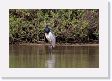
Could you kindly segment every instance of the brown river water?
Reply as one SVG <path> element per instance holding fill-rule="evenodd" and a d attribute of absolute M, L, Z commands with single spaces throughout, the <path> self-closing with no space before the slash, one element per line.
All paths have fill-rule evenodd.
<path fill-rule="evenodd" d="M 99 68 L 99 47 L 98 45 L 94 46 L 93 44 L 93 46 L 85 45 L 82 46 L 78 45 L 80 46 L 72 45 L 73 46 L 69 45 L 57 45 L 54 49 L 50 50 L 48 45 L 9 45 L 9 67 L 12 68 Z"/>

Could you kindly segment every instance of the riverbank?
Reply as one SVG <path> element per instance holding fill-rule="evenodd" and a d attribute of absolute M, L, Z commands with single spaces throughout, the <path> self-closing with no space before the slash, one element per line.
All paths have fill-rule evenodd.
<path fill-rule="evenodd" d="M 56 46 L 99 46 L 99 44 L 93 44 L 87 43 L 89 44 L 79 43 L 72 44 L 70 43 L 60 43 L 62 44 L 58 43 L 57 42 Z M 41 45 L 51 45 L 47 43 L 39 43 L 41 44 L 33 43 L 21 43 L 19 44 L 9 44 L 12 45 L 34 45 L 32 46 Z"/>

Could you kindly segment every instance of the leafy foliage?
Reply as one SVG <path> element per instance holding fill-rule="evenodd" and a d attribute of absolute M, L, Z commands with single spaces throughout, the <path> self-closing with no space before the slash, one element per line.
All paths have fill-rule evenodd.
<path fill-rule="evenodd" d="M 10 9 L 9 12 L 9 23 L 10 29 L 9 27 L 10 34 L 9 32 L 10 43 L 23 42 L 38 43 L 38 41 L 43 41 L 44 39 L 44 29 L 46 25 L 49 25 L 56 36 L 57 38 L 57 42 L 62 43 L 62 42 L 67 43 L 71 42 L 74 43 L 84 43 L 93 42 L 97 40 L 98 42 L 99 38 L 99 10 L 97 9 Z"/>

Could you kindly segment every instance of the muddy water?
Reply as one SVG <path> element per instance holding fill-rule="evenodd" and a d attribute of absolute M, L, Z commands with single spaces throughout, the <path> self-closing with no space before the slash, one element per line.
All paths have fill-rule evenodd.
<path fill-rule="evenodd" d="M 52 50 L 50 50 L 48 45 L 10 45 L 9 50 L 10 48 L 9 53 L 10 51 L 9 56 L 9 67 L 12 68 L 98 68 L 99 66 L 99 47 L 97 46 L 86 46 L 88 45 L 84 46 L 57 46 Z"/>

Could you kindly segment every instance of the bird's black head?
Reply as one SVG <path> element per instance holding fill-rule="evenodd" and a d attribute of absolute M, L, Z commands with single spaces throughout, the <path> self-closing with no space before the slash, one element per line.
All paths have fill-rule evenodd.
<path fill-rule="evenodd" d="M 47 33 L 47 35 L 50 31 L 50 29 L 47 24 L 45 28 L 45 33 Z"/>

